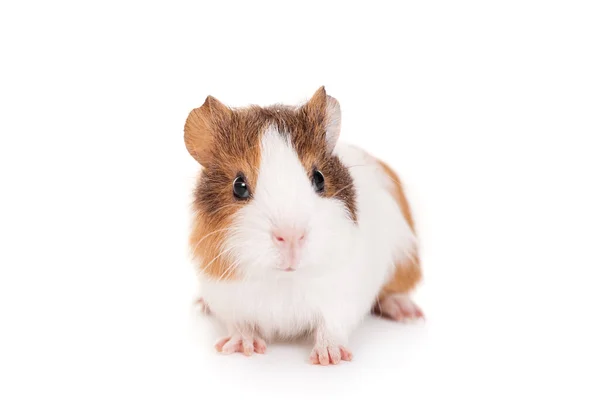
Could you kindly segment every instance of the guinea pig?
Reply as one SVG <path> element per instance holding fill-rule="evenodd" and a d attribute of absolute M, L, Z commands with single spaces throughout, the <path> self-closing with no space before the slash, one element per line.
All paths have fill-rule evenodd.
<path fill-rule="evenodd" d="M 209 95 L 202 106 L 191 111 L 184 126 L 184 139 L 187 150 L 202 167 L 194 193 L 192 230 L 189 242 L 200 281 L 202 306 L 225 325 L 229 334 L 215 344 L 217 351 L 226 354 L 240 352 L 248 355 L 265 352 L 267 343 L 275 339 L 288 339 L 309 334 L 315 344 L 309 358 L 313 364 L 328 365 L 352 360 L 352 354 L 348 346 L 349 336 L 365 316 L 372 312 L 399 321 L 422 318 L 422 312 L 408 295 L 422 278 L 417 239 L 409 205 L 398 176 L 387 164 L 357 147 L 339 141 L 341 126 L 340 104 L 321 87 L 307 102 L 296 106 L 282 105 L 230 108 Z"/>

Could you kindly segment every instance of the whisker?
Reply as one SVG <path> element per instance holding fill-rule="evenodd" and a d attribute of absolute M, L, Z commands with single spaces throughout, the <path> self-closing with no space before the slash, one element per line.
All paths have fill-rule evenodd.
<path fill-rule="evenodd" d="M 353 185 L 353 183 L 351 183 L 347 185 L 335 192 L 331 197 L 334 197 L 339 193 L 345 189 Z"/>
<path fill-rule="evenodd" d="M 216 214 L 220 211 L 227 208 L 232 207 L 239 207 L 239 204 L 230 204 L 223 206 L 219 208 L 216 210 L 210 212 L 212 215 Z"/>
<path fill-rule="evenodd" d="M 356 165 L 346 166 L 346 168 L 352 168 L 361 166 L 364 167 L 377 167 L 374 165 L 363 164 L 360 164 Z"/>
<path fill-rule="evenodd" d="M 223 251 L 213 258 L 208 264 L 204 266 L 201 270 L 203 272 L 217 259 L 228 252 L 234 250 L 234 249 L 239 246 L 233 246 Z"/>
<path fill-rule="evenodd" d="M 235 271 L 239 266 L 241 264 L 241 260 L 236 261 L 238 262 L 232 263 L 232 267 L 227 275 L 225 279 L 229 279 Z"/>
<path fill-rule="evenodd" d="M 230 231 L 234 229 L 228 228 L 224 228 L 222 229 L 218 229 L 211 232 L 203 236 L 196 244 L 192 252 L 195 252 L 196 249 L 200 243 L 208 237 L 217 233 L 225 231 Z"/>
<path fill-rule="evenodd" d="M 233 263 L 223 272 L 219 278 L 217 278 L 217 281 L 221 281 L 227 273 L 228 274 L 231 270 L 231 274 L 233 272 L 234 268 L 238 266 L 239 264 L 239 262 L 235 263 Z"/>
<path fill-rule="evenodd" d="M 212 231 L 201 238 L 196 244 L 193 250 L 192 249 L 192 254 L 194 254 L 198 246 L 203 240 L 212 235 L 220 232 L 227 231 L 235 232 L 252 231 L 256 231 L 256 229 L 248 228 L 243 228 L 238 226 L 234 226 L 234 227 L 225 228 Z"/>

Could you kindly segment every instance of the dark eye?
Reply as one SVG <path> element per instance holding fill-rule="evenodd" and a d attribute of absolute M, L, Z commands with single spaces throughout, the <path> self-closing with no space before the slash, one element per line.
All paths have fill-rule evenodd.
<path fill-rule="evenodd" d="M 241 199 L 245 199 L 249 198 L 250 194 L 249 190 L 244 178 L 241 176 L 237 176 L 239 177 L 236 177 L 233 183 L 233 193 L 236 198 Z"/>
<path fill-rule="evenodd" d="M 325 180 L 323 175 L 320 171 L 316 170 L 313 173 L 312 180 L 312 184 L 316 192 L 320 193 L 323 192 L 325 184 Z"/>

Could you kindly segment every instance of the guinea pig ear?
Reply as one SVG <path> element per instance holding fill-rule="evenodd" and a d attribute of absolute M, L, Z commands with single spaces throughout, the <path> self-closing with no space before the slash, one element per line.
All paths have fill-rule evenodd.
<path fill-rule="evenodd" d="M 327 95 L 324 86 L 321 86 L 314 94 L 310 100 L 304 106 L 311 122 L 319 124 L 324 123 L 326 131 L 326 139 L 328 151 L 333 151 L 339 137 L 341 129 L 341 111 L 340 106 L 337 100 L 331 96 Z"/>
<path fill-rule="evenodd" d="M 230 122 L 233 111 L 212 96 L 208 96 L 202 106 L 191 111 L 186 121 L 184 128 L 184 139 L 186 147 L 191 156 L 204 166 L 210 162 L 213 147 L 219 134 L 221 128 Z"/>

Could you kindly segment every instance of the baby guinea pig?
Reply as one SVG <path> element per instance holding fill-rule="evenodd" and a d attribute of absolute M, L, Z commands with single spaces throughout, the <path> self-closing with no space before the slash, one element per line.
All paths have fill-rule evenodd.
<path fill-rule="evenodd" d="M 231 109 L 209 95 L 201 107 L 192 110 L 185 124 L 184 135 L 186 148 L 202 167 L 194 194 L 194 214 L 190 244 L 201 284 L 201 304 L 227 327 L 228 335 L 216 343 L 216 349 L 225 354 L 241 352 L 247 355 L 265 352 L 267 343 L 275 338 L 288 339 L 307 334 L 315 341 L 309 360 L 315 364 L 327 365 L 352 360 L 352 354 L 348 346 L 349 335 L 370 311 L 398 321 L 423 317 L 422 312 L 409 297 L 409 293 L 421 279 L 416 235 L 408 203 L 398 176 L 384 163 L 363 150 L 340 141 L 341 115 L 339 103 L 321 87 L 306 103 L 299 106 L 280 105 Z"/>

